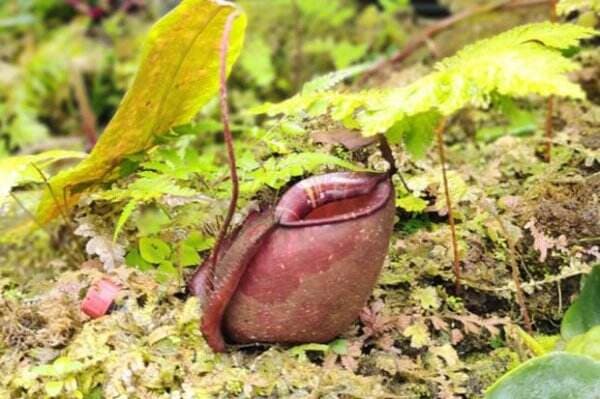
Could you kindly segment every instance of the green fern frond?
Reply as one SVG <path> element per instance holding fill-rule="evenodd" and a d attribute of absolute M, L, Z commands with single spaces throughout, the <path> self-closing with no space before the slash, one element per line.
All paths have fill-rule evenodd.
<path fill-rule="evenodd" d="M 279 189 L 290 181 L 291 178 L 301 176 L 307 173 L 311 173 L 325 166 L 337 166 L 354 171 L 367 171 L 361 167 L 330 154 L 314 152 L 303 152 L 301 153 L 294 153 L 278 158 L 271 157 L 264 162 L 257 169 L 245 171 L 240 187 L 240 192 L 245 196 L 250 197 L 263 187 L 268 186 L 274 189 Z"/>
<path fill-rule="evenodd" d="M 487 106 L 492 94 L 519 97 L 535 94 L 543 96 L 555 95 L 572 98 L 583 98 L 584 94 L 579 86 L 569 81 L 566 74 L 578 68 L 578 64 L 562 55 L 561 50 L 575 46 L 582 40 L 593 36 L 597 33 L 592 29 L 575 25 L 544 22 L 522 26 L 466 47 L 455 55 L 438 63 L 433 72 L 405 87 L 383 90 L 371 90 L 355 93 L 322 92 L 302 93 L 280 104 L 267 104 L 254 110 L 259 113 L 292 115 L 306 112 L 310 117 L 328 113 L 335 120 L 341 122 L 347 127 L 361 130 L 365 136 L 386 132 L 399 122 L 410 125 L 407 119 L 441 116 L 448 116 L 467 106 Z"/>
<path fill-rule="evenodd" d="M 339 70 L 331 72 L 321 76 L 316 77 L 305 84 L 302 89 L 302 94 L 306 94 L 330 90 L 348 78 L 355 76 L 367 70 L 373 66 L 376 62 L 367 62 L 355 65 Z"/>
<path fill-rule="evenodd" d="M 125 188 L 114 188 L 110 190 L 99 193 L 96 198 L 102 199 L 114 202 L 127 201 L 135 200 L 137 202 L 148 202 L 159 199 L 165 195 L 169 195 L 181 197 L 188 197 L 196 194 L 196 191 L 178 184 L 176 180 L 169 176 L 150 171 L 142 171 L 137 175 L 141 176 Z"/>

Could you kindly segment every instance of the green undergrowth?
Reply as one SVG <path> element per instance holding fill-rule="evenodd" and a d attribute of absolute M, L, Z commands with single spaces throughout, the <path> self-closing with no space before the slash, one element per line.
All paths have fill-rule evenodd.
<path fill-rule="evenodd" d="M 515 302 L 509 263 L 510 252 L 499 220 L 518 243 L 518 255 L 527 266 L 521 277 L 538 334 L 554 334 L 572 295 L 576 293 L 580 274 L 587 273 L 597 254 L 597 229 L 597 160 L 590 160 L 596 153 L 586 145 L 598 121 L 589 119 L 589 131 L 581 118 L 598 111 L 594 104 L 560 103 L 558 113 L 561 123 L 575 117 L 582 126 L 577 132 L 566 127 L 557 131 L 554 164 L 550 167 L 539 158 L 540 129 L 525 136 L 506 136 L 494 141 L 453 141 L 465 132 L 457 123 L 448 134 L 448 155 L 457 209 L 459 240 L 464 267 L 462 293 L 454 293 L 449 229 L 440 197 L 439 165 L 433 153 L 404 167 L 407 183 L 426 206 L 420 210 L 400 210 L 388 260 L 373 297 L 357 323 L 339 339 L 327 345 L 233 347 L 229 353 L 215 356 L 208 348 L 198 331 L 199 314 L 197 301 L 184 297 L 178 278 L 161 279 L 161 265 L 165 260 L 177 263 L 175 238 L 184 230 L 175 226 L 179 213 L 166 202 L 160 201 L 165 211 L 147 209 L 127 222 L 118 240 L 124 248 L 142 249 L 139 236 L 155 238 L 169 244 L 168 256 L 159 250 L 155 275 L 117 266 L 108 273 L 127 287 L 110 315 L 95 321 L 86 320 L 78 311 L 79 300 L 91 282 L 100 276 L 101 261 L 88 261 L 80 272 L 47 273 L 46 285 L 17 284 L 18 276 L 3 279 L 1 369 L 13 371 L 2 376 L 3 393 L 15 397 L 101 397 L 185 397 L 303 397 L 310 394 L 322 397 L 478 397 L 498 377 L 532 354 L 515 328 L 521 316 Z M 90 215 L 88 210 L 78 209 L 78 225 L 88 224 L 92 234 L 86 243 L 103 235 L 110 244 L 118 214 L 102 198 L 95 213 L 105 212 L 102 217 Z M 3 274 L 20 258 L 16 249 L 5 255 Z M 188 239 L 188 244 L 206 248 L 203 243 Z M 581 218 L 577 228 L 570 228 L 574 217 Z M 487 124 L 488 117 L 473 116 Z M 537 103 L 528 105 L 535 112 Z"/>

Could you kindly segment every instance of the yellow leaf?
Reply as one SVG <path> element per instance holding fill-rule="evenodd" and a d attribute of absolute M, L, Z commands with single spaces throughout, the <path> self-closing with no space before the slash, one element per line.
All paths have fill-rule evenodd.
<path fill-rule="evenodd" d="M 430 310 L 437 310 L 441 305 L 439 297 L 435 288 L 433 287 L 425 287 L 423 288 L 419 288 L 414 290 L 411 296 L 420 303 L 420 305 L 423 309 Z"/>
<path fill-rule="evenodd" d="M 411 347 L 419 349 L 429 344 L 430 342 L 430 337 L 428 329 L 426 325 L 422 321 L 418 321 L 413 324 L 407 327 L 403 332 L 404 336 L 411 339 Z"/>
<path fill-rule="evenodd" d="M 219 55 L 220 43 L 227 18 L 238 10 L 232 3 L 219 0 L 183 0 L 179 5 L 155 24 L 150 30 L 143 49 L 142 60 L 135 78 L 117 111 L 90 155 L 76 167 L 61 173 L 51 179 L 50 184 L 60 198 L 65 198 L 65 206 L 69 208 L 76 204 L 83 190 L 93 184 L 106 179 L 123 158 L 153 146 L 156 137 L 168 132 L 172 127 L 189 122 L 204 104 L 217 93 L 219 82 Z M 245 15 L 241 11 L 232 28 L 227 64 L 229 71 L 241 51 L 246 23 Z M 59 214 L 59 205 L 54 202 L 50 193 L 46 192 L 37 211 L 39 220 L 47 223 Z"/>
<path fill-rule="evenodd" d="M 67 159 L 85 158 L 86 154 L 81 152 L 57 150 L 55 150 L 33 155 L 16 156 L 0 159 L 0 174 L 2 178 L 0 181 L 0 206 L 14 187 L 22 184 L 43 182 L 43 177 L 38 172 L 55 162 Z M 38 169 L 32 165 L 35 165 Z"/>

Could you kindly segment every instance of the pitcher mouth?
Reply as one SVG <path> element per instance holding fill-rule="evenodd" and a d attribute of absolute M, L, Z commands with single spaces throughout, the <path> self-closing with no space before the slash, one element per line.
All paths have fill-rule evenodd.
<path fill-rule="evenodd" d="M 279 216 L 279 225 L 285 227 L 302 227 L 344 222 L 369 215 L 384 207 L 393 193 L 392 185 L 389 179 L 378 176 L 369 175 L 360 177 L 368 179 L 362 189 L 357 189 L 347 198 L 334 197 L 316 202 L 307 196 L 302 200 L 286 201 L 285 195 L 276 208 L 276 212 Z"/>

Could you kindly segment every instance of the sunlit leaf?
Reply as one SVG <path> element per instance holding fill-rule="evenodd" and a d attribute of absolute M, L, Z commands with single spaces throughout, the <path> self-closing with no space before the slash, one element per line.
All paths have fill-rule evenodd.
<path fill-rule="evenodd" d="M 572 353 L 588 356 L 596 360 L 600 361 L 600 325 L 591 329 L 585 333 L 572 338 L 567 344 L 565 348 L 565 351 Z"/>
<path fill-rule="evenodd" d="M 527 361 L 498 380 L 486 393 L 486 399 L 563 399 L 567 398 L 580 399 L 591 399 L 600 397 L 600 363 L 588 357 L 564 353 L 554 353 Z"/>
<path fill-rule="evenodd" d="M 131 199 L 124 208 L 117 222 L 113 237 L 113 241 L 116 241 L 122 229 L 125 224 L 137 207 L 138 203 L 135 199 Z"/>
<path fill-rule="evenodd" d="M 143 51 L 142 60 L 135 78 L 118 109 L 91 154 L 76 167 L 60 174 L 50 181 L 56 193 L 66 191 L 65 195 L 67 206 L 73 206 L 77 201 L 81 191 L 93 183 L 106 179 L 125 156 L 136 153 L 153 145 L 157 136 L 167 133 L 173 127 L 189 122 L 206 102 L 214 96 L 218 88 L 219 46 L 226 19 L 238 9 L 231 3 L 217 0 L 185 0 L 155 24 L 150 31 Z M 246 20 L 243 13 L 236 20 L 231 34 L 228 64 L 229 70 L 241 51 Z M 59 209 L 47 193 L 38 208 L 39 219 L 46 223 L 57 216 Z"/>
<path fill-rule="evenodd" d="M 0 159 L 0 176 L 3 176 L 0 180 L 0 206 L 14 187 L 25 184 L 43 182 L 43 177 L 36 168 L 42 170 L 54 163 L 61 160 L 83 158 L 87 154 L 79 152 L 71 151 L 54 150 L 34 155 L 17 156 Z"/>
<path fill-rule="evenodd" d="M 573 337 L 584 333 L 594 327 L 600 325 L 600 265 L 596 265 L 585 279 L 580 295 L 573 303 L 564 316 L 561 326 L 561 334 L 565 340 Z"/>
<path fill-rule="evenodd" d="M 169 245 L 161 239 L 149 237 L 142 237 L 139 242 L 139 250 L 142 257 L 145 261 L 152 263 L 160 263 L 164 261 L 169 257 L 171 253 L 171 249 Z"/>

